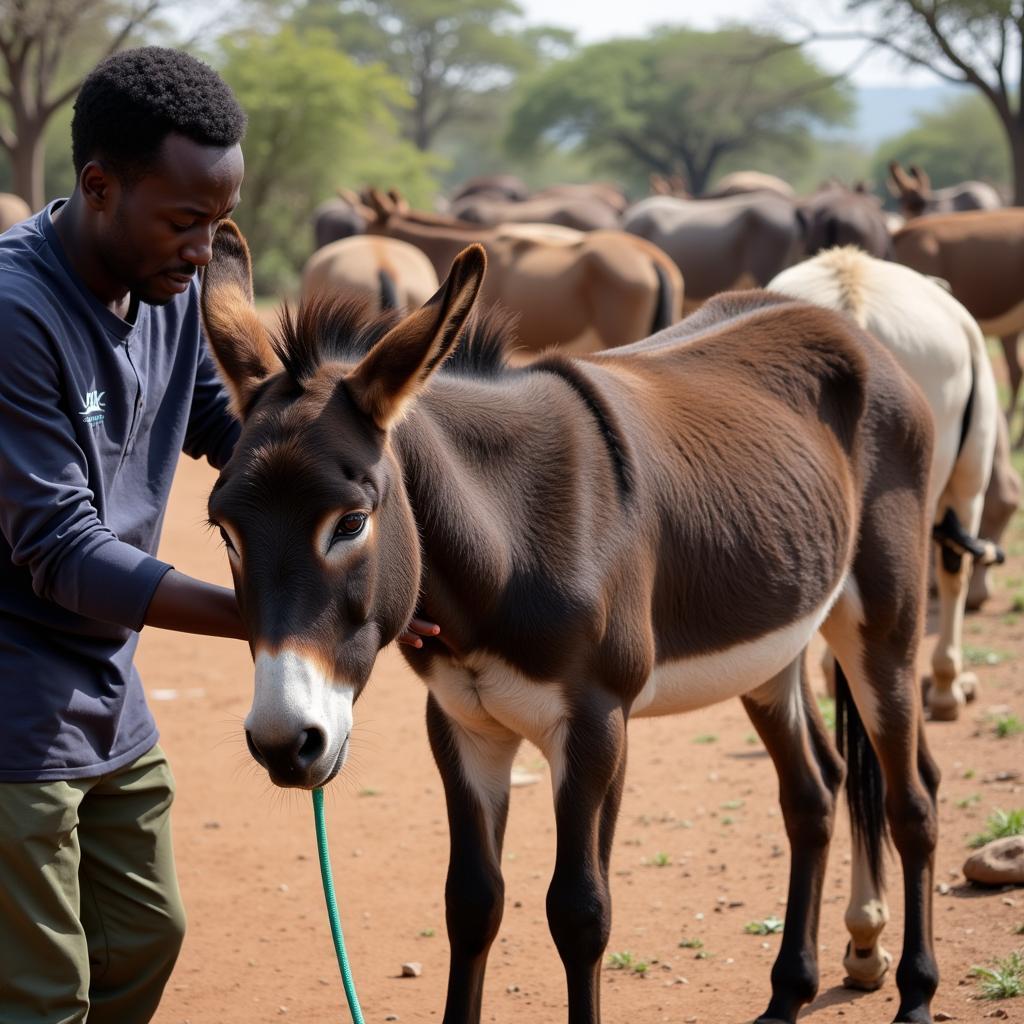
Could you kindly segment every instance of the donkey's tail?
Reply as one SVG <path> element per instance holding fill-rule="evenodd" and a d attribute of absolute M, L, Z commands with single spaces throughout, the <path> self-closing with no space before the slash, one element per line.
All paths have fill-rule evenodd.
<path fill-rule="evenodd" d="M 651 333 L 655 333 L 669 326 L 675 322 L 675 307 L 673 289 L 673 284 L 666 269 L 659 260 L 655 259 L 653 265 L 658 281 L 658 292 L 653 321 L 651 327 Z"/>
<path fill-rule="evenodd" d="M 837 658 L 835 667 L 836 737 L 839 752 L 847 763 L 846 790 L 853 837 L 862 847 L 866 855 L 872 879 L 879 888 L 882 884 L 884 871 L 883 846 L 887 838 L 887 824 L 884 805 L 884 782 L 879 761 L 870 741 L 858 710 L 852 698 L 848 681 Z"/>
<path fill-rule="evenodd" d="M 399 299 L 396 282 L 390 272 L 384 268 L 380 268 L 378 273 L 379 279 L 381 311 L 399 308 Z"/>
<path fill-rule="evenodd" d="M 997 421 L 1000 415 L 998 395 L 983 335 L 975 322 L 964 312 L 964 330 L 969 342 L 971 366 L 971 383 L 963 413 L 957 454 L 945 492 L 970 496 L 975 499 L 977 519 L 973 522 L 963 522 L 953 507 L 947 506 L 940 521 L 933 526 L 933 538 L 940 546 L 944 569 L 949 573 L 958 573 L 964 556 L 972 557 L 976 565 L 1003 564 L 1006 554 L 994 543 L 975 535 L 973 531 L 979 530 L 982 513 L 981 498 L 989 484 L 997 442 Z M 959 508 L 962 516 L 971 510 L 966 506 Z M 940 499 L 940 512 L 946 493 Z"/>

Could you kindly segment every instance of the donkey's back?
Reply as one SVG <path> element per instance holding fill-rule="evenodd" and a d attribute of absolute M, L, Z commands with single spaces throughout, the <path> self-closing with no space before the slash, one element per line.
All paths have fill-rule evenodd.
<path fill-rule="evenodd" d="M 875 493 L 898 488 L 908 496 L 902 518 L 912 522 L 906 544 L 917 552 L 923 527 L 919 505 L 927 488 L 930 417 L 917 391 L 876 341 L 840 315 L 765 292 L 738 292 L 719 296 L 685 321 L 638 344 L 587 359 L 584 364 L 598 379 L 634 456 L 638 507 L 649 509 L 633 563 L 649 574 L 650 612 L 658 664 L 729 651 L 739 658 L 743 644 L 757 642 L 775 651 L 767 663 L 742 657 L 749 670 L 720 673 L 741 693 L 744 680 L 800 647 L 826 617 L 851 575 L 866 511 Z"/>

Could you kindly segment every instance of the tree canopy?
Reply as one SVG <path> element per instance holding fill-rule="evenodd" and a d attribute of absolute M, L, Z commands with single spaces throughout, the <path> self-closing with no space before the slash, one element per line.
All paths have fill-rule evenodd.
<path fill-rule="evenodd" d="M 379 65 L 361 67 L 336 49 L 331 34 L 316 30 L 300 33 L 287 26 L 272 35 L 234 34 L 223 41 L 220 70 L 248 114 L 248 126 L 244 146 L 246 170 L 238 219 L 256 256 L 254 270 L 258 289 L 276 291 L 294 284 L 295 271 L 312 249 L 309 217 L 315 205 L 341 185 L 360 187 L 364 182 L 382 182 L 399 187 L 415 202 L 426 203 L 435 190 L 431 159 L 398 138 L 392 108 L 407 102 L 402 83 Z"/>
<path fill-rule="evenodd" d="M 847 9 L 871 11 L 877 24 L 869 31 L 856 33 L 874 45 L 886 48 L 913 66 L 925 67 L 944 80 L 971 86 L 984 98 L 1001 126 L 1012 167 L 1016 204 L 1024 204 L 1024 87 L 1024 0 L 849 0 Z"/>
<path fill-rule="evenodd" d="M 560 29 L 521 25 L 523 10 L 514 0 L 306 0 L 295 7 L 292 17 L 295 25 L 331 29 L 340 48 L 362 64 L 380 62 L 405 83 L 412 101 L 404 113 L 406 133 L 419 149 L 430 149 L 440 131 L 458 122 L 487 116 L 489 99 L 501 95 L 516 76 L 536 66 L 547 57 L 562 54 L 571 43 L 572 34 Z"/>
<path fill-rule="evenodd" d="M 508 138 L 509 148 L 531 149 L 546 144 L 580 148 L 598 155 L 611 172 L 646 178 L 647 173 L 684 174 L 695 194 L 704 191 L 719 162 L 753 151 L 784 150 L 791 154 L 808 151 L 814 124 L 844 122 L 853 109 L 848 87 L 825 74 L 810 58 L 775 36 L 740 26 L 710 32 L 665 28 L 641 39 L 620 39 L 588 46 L 574 57 L 553 64 L 528 83 L 513 116 Z"/>

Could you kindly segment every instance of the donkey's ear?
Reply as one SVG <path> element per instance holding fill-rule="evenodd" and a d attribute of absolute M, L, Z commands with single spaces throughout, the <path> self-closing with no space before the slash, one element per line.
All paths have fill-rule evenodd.
<path fill-rule="evenodd" d="M 916 184 L 903 170 L 898 161 L 893 160 L 889 164 L 889 169 L 892 181 L 893 181 L 901 194 L 908 192 L 912 192 L 916 190 Z"/>
<path fill-rule="evenodd" d="M 909 168 L 910 172 L 917 184 L 919 191 L 926 196 L 931 190 L 930 179 L 925 171 L 915 164 L 911 164 Z"/>
<path fill-rule="evenodd" d="M 393 201 L 379 190 L 371 187 L 366 193 L 366 203 L 380 221 L 385 222 L 393 215 L 397 212 Z"/>
<path fill-rule="evenodd" d="M 233 412 L 243 419 L 253 391 L 265 378 L 281 369 L 281 365 L 271 346 L 268 333 L 253 304 L 253 292 L 250 254 L 243 236 L 235 223 L 227 219 L 218 228 L 214 237 L 211 261 L 204 271 L 201 295 L 201 309 L 206 334 L 231 398 Z"/>
<path fill-rule="evenodd" d="M 435 295 L 422 307 L 405 318 L 382 338 L 345 378 L 349 393 L 360 408 L 384 431 L 393 426 L 454 348 L 477 297 L 486 269 L 486 256 L 482 245 L 474 244 L 462 251 L 453 263 L 448 276 Z"/>

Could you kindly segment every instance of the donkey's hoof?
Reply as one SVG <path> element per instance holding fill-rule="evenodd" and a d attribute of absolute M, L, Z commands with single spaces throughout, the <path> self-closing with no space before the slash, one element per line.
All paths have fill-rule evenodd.
<path fill-rule="evenodd" d="M 961 709 L 966 702 L 966 696 L 959 679 L 954 681 L 949 688 L 940 688 L 933 685 L 929 689 L 927 703 L 931 719 L 935 721 L 954 721 L 958 719 Z"/>
<path fill-rule="evenodd" d="M 965 672 L 959 676 L 958 681 L 967 703 L 973 702 L 978 697 L 980 690 L 980 686 L 978 678 L 976 674 L 972 672 Z"/>
<path fill-rule="evenodd" d="M 844 987 L 868 992 L 875 991 L 881 987 L 892 962 L 892 955 L 880 945 L 873 950 L 848 950 L 843 962 L 844 966 L 848 973 L 843 982 Z"/>
<path fill-rule="evenodd" d="M 966 603 L 966 610 L 970 612 L 977 612 L 990 599 L 991 593 L 987 579 L 987 567 L 976 567 L 971 577 Z"/>

